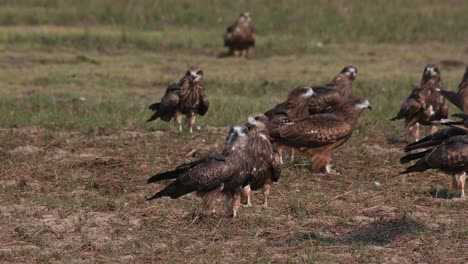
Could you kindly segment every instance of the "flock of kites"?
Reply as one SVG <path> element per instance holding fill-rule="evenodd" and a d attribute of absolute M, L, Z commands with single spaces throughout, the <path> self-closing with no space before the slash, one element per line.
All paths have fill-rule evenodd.
<path fill-rule="evenodd" d="M 218 154 L 212 154 L 195 161 L 183 164 L 172 170 L 152 176 L 147 182 L 150 183 L 173 179 L 171 183 L 147 200 L 157 199 L 165 196 L 175 199 L 189 193 L 195 192 L 202 197 L 202 212 L 214 212 L 216 203 L 221 197 L 225 197 L 225 214 L 235 218 L 240 205 L 251 206 L 250 196 L 252 190 L 263 189 L 264 199 L 263 207 L 268 207 L 268 199 L 272 184 L 280 179 L 284 148 L 291 148 L 291 161 L 297 151 L 310 155 L 312 171 L 335 173 L 331 164 L 331 152 L 345 143 L 351 136 L 356 127 L 359 116 L 364 109 L 372 109 L 369 101 L 352 95 L 352 85 L 358 74 L 357 67 L 347 66 L 326 85 L 312 87 L 302 86 L 292 90 L 285 101 L 264 113 L 253 113 L 248 117 L 246 125 L 234 125 L 228 133 L 223 151 Z M 430 64 L 425 67 L 420 84 L 403 103 L 399 112 L 392 120 L 404 119 L 406 132 L 413 138 L 414 142 L 406 146 L 404 151 L 409 153 L 400 159 L 403 164 L 417 159 L 415 164 L 409 167 L 402 173 L 421 172 L 430 169 L 438 169 L 453 176 L 455 187 L 461 191 L 461 199 L 465 198 L 464 188 L 468 166 L 468 67 L 457 92 L 442 91 L 440 73 L 437 65 Z M 160 102 L 153 104 L 149 107 L 154 113 L 148 121 L 159 119 L 165 121 L 176 120 L 180 132 L 182 132 L 182 116 L 186 115 L 189 131 L 192 132 L 196 115 L 205 115 L 209 107 L 209 101 L 204 93 L 203 80 L 203 71 L 197 67 L 191 67 L 179 82 L 169 85 Z M 242 13 L 234 25 L 228 27 L 224 43 L 229 49 L 232 56 L 248 56 L 248 49 L 254 45 L 254 31 L 249 13 Z M 448 112 L 445 97 L 465 113 L 453 115 L 457 120 L 447 119 Z M 426 137 L 420 138 L 420 125 L 428 126 L 430 134 Z M 437 132 L 438 123 L 449 127 Z"/>

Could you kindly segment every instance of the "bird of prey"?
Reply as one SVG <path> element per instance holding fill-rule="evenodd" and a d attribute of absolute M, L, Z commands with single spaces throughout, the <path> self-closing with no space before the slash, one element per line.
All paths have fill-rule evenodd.
<path fill-rule="evenodd" d="M 465 72 L 460 83 L 458 87 L 458 92 L 449 91 L 441 90 L 443 89 L 438 90 L 443 96 L 460 109 L 463 113 L 468 114 L 468 67 L 466 67 Z"/>
<path fill-rule="evenodd" d="M 240 193 L 241 189 L 246 183 L 252 172 L 252 157 L 246 154 L 246 149 L 249 139 L 249 130 L 244 126 L 233 126 L 230 130 L 226 140 L 226 144 L 222 154 L 213 154 L 193 162 L 182 164 L 173 170 L 155 175 L 148 179 L 147 183 L 151 183 L 169 179 L 176 179 L 163 189 L 148 199 L 149 200 L 157 199 L 166 196 L 175 199 L 192 192 L 197 192 L 198 195 L 202 196 L 202 211 L 214 212 L 214 204 L 218 197 L 222 192 L 226 197 L 225 208 L 228 215 L 235 217 L 240 203 Z"/>
<path fill-rule="evenodd" d="M 429 134 L 431 134 L 438 130 L 432 121 L 434 121 L 447 118 L 448 110 L 444 97 L 437 92 L 441 85 L 440 71 L 437 66 L 438 65 L 430 64 L 425 67 L 420 85 L 419 87 L 414 89 L 410 95 L 403 103 L 398 114 L 393 118 L 391 120 L 405 119 L 405 129 L 410 136 L 417 142 L 420 138 L 419 124 L 429 126 Z"/>
<path fill-rule="evenodd" d="M 347 101 L 342 103 L 334 108 L 331 112 L 312 115 L 296 121 L 284 122 L 277 127 L 270 126 L 270 136 L 275 140 L 286 146 L 297 148 L 306 153 L 311 157 L 312 165 L 312 170 L 324 170 L 328 173 L 332 173 L 331 164 L 330 165 L 332 151 L 346 142 L 351 136 L 356 127 L 358 118 L 363 110 L 372 108 L 368 100 L 351 98 Z"/>
<path fill-rule="evenodd" d="M 193 133 L 193 128 L 197 114 L 202 116 L 205 115 L 209 107 L 209 101 L 207 97 L 204 93 L 203 80 L 203 71 L 198 67 L 190 67 L 183 78 L 178 83 L 170 84 L 160 102 L 150 105 L 148 108 L 155 112 L 147 121 L 148 122 L 155 120 L 159 118 L 164 121 L 168 122 L 174 118 L 179 127 L 179 131 L 182 132 L 182 115 L 186 115 L 190 133 Z"/>
<path fill-rule="evenodd" d="M 227 28 L 226 33 L 224 37 L 224 46 L 229 48 L 230 55 L 237 57 L 242 56 L 248 59 L 248 51 L 250 47 L 254 47 L 255 43 L 255 38 L 254 27 L 252 26 L 251 17 L 249 12 L 241 13 L 239 17 L 235 23 Z"/>
<path fill-rule="evenodd" d="M 251 177 L 248 180 L 248 185 L 242 189 L 242 194 L 247 206 L 252 206 L 250 200 L 251 190 L 257 190 L 263 188 L 264 200 L 263 207 L 268 208 L 268 200 L 273 182 L 277 182 L 281 174 L 281 164 L 279 155 L 270 142 L 267 127 L 268 119 L 263 113 L 253 113 L 248 118 L 248 122 L 246 126 L 250 129 L 248 147 L 253 159 L 255 159 L 254 166 Z"/>
<path fill-rule="evenodd" d="M 265 113 L 272 123 L 282 123 L 285 119 L 294 120 L 304 119 L 310 115 L 332 111 L 334 107 L 338 105 L 342 102 L 347 101 L 351 95 L 352 91 L 352 85 L 357 76 L 358 71 L 356 67 L 352 66 L 346 66 L 341 70 L 339 74 L 332 79 L 328 84 L 320 86 L 308 87 L 301 86 L 296 88 L 290 92 L 286 101 L 276 106 Z M 280 156 L 282 156 L 283 146 L 275 141 L 275 145 L 277 145 Z M 291 160 L 295 159 L 294 158 L 295 149 L 291 148 Z"/>
<path fill-rule="evenodd" d="M 450 137 L 438 145 L 420 152 L 409 154 L 401 158 L 400 162 L 405 163 L 414 160 L 418 160 L 415 164 L 407 168 L 402 174 L 414 172 L 423 172 L 430 169 L 438 169 L 448 174 L 453 176 L 453 181 L 455 188 L 461 192 L 461 200 L 466 198 L 464 190 L 466 179 L 466 173 L 468 169 L 468 135 L 458 135 Z"/>

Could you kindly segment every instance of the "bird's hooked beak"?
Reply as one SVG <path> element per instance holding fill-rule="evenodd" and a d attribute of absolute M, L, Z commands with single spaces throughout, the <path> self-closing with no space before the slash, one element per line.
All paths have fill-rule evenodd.
<path fill-rule="evenodd" d="M 196 81 L 194 80 L 196 80 L 198 76 L 194 75 L 191 73 L 189 75 L 189 79 L 192 83 Z"/>
<path fill-rule="evenodd" d="M 251 130 L 254 126 L 254 125 L 248 122 L 244 125 L 246 126 L 248 130 Z"/>
<path fill-rule="evenodd" d="M 369 104 L 367 107 L 370 111 L 371 110 L 373 109 L 373 106 Z"/>

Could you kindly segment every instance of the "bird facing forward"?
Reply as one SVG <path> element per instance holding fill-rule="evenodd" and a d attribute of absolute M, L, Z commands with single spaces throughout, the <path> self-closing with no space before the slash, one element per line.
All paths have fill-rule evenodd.
<path fill-rule="evenodd" d="M 252 20 L 249 12 L 241 13 L 239 17 L 235 23 L 227 28 L 226 33 L 224 37 L 224 46 L 229 48 L 229 52 L 231 56 L 237 57 L 242 56 L 248 59 L 248 51 L 250 47 L 254 47 L 255 43 L 255 37 L 254 28 L 252 25 Z"/>
<path fill-rule="evenodd" d="M 433 122 L 447 117 L 448 113 L 448 109 L 444 97 L 437 92 L 441 86 L 441 81 L 440 72 L 437 66 L 438 65 L 430 64 L 425 67 L 420 85 L 418 88 L 413 89 L 411 94 L 403 103 L 398 114 L 393 118 L 391 120 L 405 119 L 405 129 L 408 135 L 412 137 L 414 141 L 418 141 L 420 138 L 420 133 L 419 126 L 422 125 L 429 126 L 429 135 L 437 131 L 437 126 L 435 126 Z"/>

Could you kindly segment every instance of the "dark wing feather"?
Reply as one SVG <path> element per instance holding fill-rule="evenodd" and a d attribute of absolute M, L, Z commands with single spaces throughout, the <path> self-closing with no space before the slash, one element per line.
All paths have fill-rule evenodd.
<path fill-rule="evenodd" d="M 405 152 L 407 152 L 418 149 L 430 147 L 439 145 L 440 144 L 449 138 L 455 136 L 460 135 L 464 135 L 465 133 L 464 132 L 459 130 L 459 129 L 450 128 L 448 129 L 441 130 L 433 134 L 427 136 L 416 142 L 407 145 L 404 149 Z"/>
<path fill-rule="evenodd" d="M 217 154 L 213 154 L 198 160 L 180 165 L 173 170 L 157 174 L 149 178 L 147 181 L 148 184 L 164 180 L 177 178 L 190 169 L 201 163 L 206 162 L 213 159 L 219 161 L 224 161 L 225 159 L 223 155 Z"/>
<path fill-rule="evenodd" d="M 200 192 L 208 192 L 216 188 L 228 177 L 232 174 L 232 166 L 224 161 L 213 158 L 214 159 L 209 159 L 199 163 L 187 170 L 174 181 L 162 190 L 151 197 L 148 200 L 156 199 L 165 196 L 175 199 L 187 194 L 195 191 Z"/>
<path fill-rule="evenodd" d="M 405 118 L 408 119 L 415 115 L 418 112 L 423 108 L 423 104 L 421 100 L 420 94 L 422 90 L 418 88 L 417 88 L 413 90 L 411 94 L 403 103 L 398 114 L 393 118 L 390 120 L 397 120 Z"/>
<path fill-rule="evenodd" d="M 456 173 L 465 172 L 468 168 L 468 135 L 456 136 L 445 141 L 431 151 L 427 151 L 427 154 L 419 160 L 414 165 L 407 168 L 402 174 L 413 172 L 422 172 L 429 169 L 439 169 L 447 173 Z"/>
<path fill-rule="evenodd" d="M 453 104 L 462 111 L 463 111 L 463 101 L 459 94 L 457 92 L 441 90 L 439 90 L 437 91 Z"/>
<path fill-rule="evenodd" d="M 207 113 L 209 106 L 209 102 L 208 98 L 203 91 L 201 91 L 200 98 L 200 102 L 197 111 L 199 115 L 203 116 Z"/>
<path fill-rule="evenodd" d="M 165 93 L 160 103 L 151 104 L 150 109 L 155 112 L 151 118 L 146 121 L 149 122 L 155 120 L 159 118 L 164 121 L 170 121 L 174 115 L 180 100 L 180 86 L 178 83 L 174 83 L 167 88 Z"/>
<path fill-rule="evenodd" d="M 404 156 L 400 159 L 400 163 L 404 164 L 416 159 L 420 159 L 424 157 L 425 155 L 431 151 L 433 150 L 431 149 L 416 153 L 412 153 Z"/>

